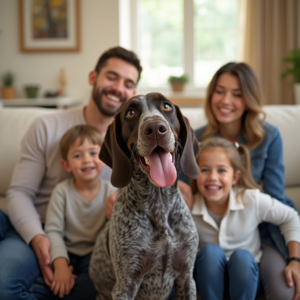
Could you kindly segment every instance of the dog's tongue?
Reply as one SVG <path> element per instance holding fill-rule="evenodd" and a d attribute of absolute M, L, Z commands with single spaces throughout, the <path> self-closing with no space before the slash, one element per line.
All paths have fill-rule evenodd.
<path fill-rule="evenodd" d="M 172 186 L 176 179 L 177 175 L 177 173 L 175 167 L 170 158 L 169 153 L 168 153 L 161 149 L 161 150 L 157 151 L 153 151 L 151 155 L 149 156 L 148 156 L 150 168 L 150 174 L 151 178 L 156 185 L 162 187 Z"/>

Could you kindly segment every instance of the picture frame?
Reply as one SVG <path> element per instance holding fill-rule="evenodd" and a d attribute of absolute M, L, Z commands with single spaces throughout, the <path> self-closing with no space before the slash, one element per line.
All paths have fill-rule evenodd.
<path fill-rule="evenodd" d="M 52 1 L 46 0 L 42 1 L 36 0 L 19 0 L 20 40 L 20 52 L 80 52 L 80 0 L 66 0 Z"/>

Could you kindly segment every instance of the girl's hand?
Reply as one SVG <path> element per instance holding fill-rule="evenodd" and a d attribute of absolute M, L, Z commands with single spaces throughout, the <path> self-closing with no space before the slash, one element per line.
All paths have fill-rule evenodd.
<path fill-rule="evenodd" d="M 293 300 L 299 300 L 300 298 L 300 262 L 296 261 L 290 261 L 286 268 L 285 269 L 285 273 L 287 284 L 290 288 L 291 287 L 295 284 L 295 294 Z"/>
<path fill-rule="evenodd" d="M 178 183 L 178 187 L 188 207 L 190 211 L 192 211 L 194 204 L 194 198 L 192 192 L 192 190 L 190 186 L 184 182 L 180 180 L 178 180 L 177 185 Z"/>
<path fill-rule="evenodd" d="M 62 298 L 66 295 L 68 295 L 73 287 L 74 287 L 75 281 L 74 279 L 75 277 L 72 273 L 67 263 L 66 259 L 61 257 L 56 259 L 53 264 L 54 264 L 54 274 L 53 281 L 51 287 L 52 292 L 53 291 L 54 295 L 58 294 L 60 298 Z"/>

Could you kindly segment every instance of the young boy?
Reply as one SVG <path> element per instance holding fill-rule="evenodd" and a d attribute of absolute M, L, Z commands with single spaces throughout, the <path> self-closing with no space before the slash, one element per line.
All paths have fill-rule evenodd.
<path fill-rule="evenodd" d="M 51 289 L 55 295 L 63 296 L 69 294 L 71 290 L 77 282 L 84 284 L 84 281 L 90 282 L 88 275 L 88 267 L 92 250 L 97 236 L 106 220 L 106 216 L 103 208 L 106 198 L 116 190 L 110 183 L 99 180 L 99 176 L 104 164 L 99 158 L 100 147 L 103 141 L 103 137 L 97 129 L 88 125 L 79 125 L 72 128 L 66 132 L 61 141 L 60 146 L 62 156 L 61 163 L 64 168 L 67 172 L 73 173 L 74 178 L 64 180 L 55 187 L 51 196 L 46 215 L 45 231 L 51 242 L 50 257 L 51 255 L 51 262 L 54 268 L 54 275 Z M 75 270 L 73 275 L 68 265 L 72 265 Z"/>

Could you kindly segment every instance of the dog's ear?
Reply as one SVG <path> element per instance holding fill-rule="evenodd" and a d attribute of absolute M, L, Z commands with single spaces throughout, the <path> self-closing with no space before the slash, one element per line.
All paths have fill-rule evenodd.
<path fill-rule="evenodd" d="M 200 150 L 198 142 L 193 130 L 190 125 L 189 120 L 185 117 L 182 114 L 179 107 L 175 105 L 177 113 L 177 117 L 179 121 L 180 125 L 180 130 L 179 139 L 181 140 L 183 149 L 179 162 L 180 168 L 183 174 L 189 178 L 196 179 L 200 176 L 200 171 L 196 161 L 196 158 Z"/>
<path fill-rule="evenodd" d="M 107 165 L 112 168 L 111 182 L 114 187 L 120 188 L 125 187 L 130 182 L 133 172 L 133 167 L 131 162 L 126 153 L 126 146 L 122 138 L 122 131 L 120 117 L 120 112 L 115 117 L 114 121 L 109 127 L 105 137 L 103 145 L 102 145 L 99 157 Z"/>

